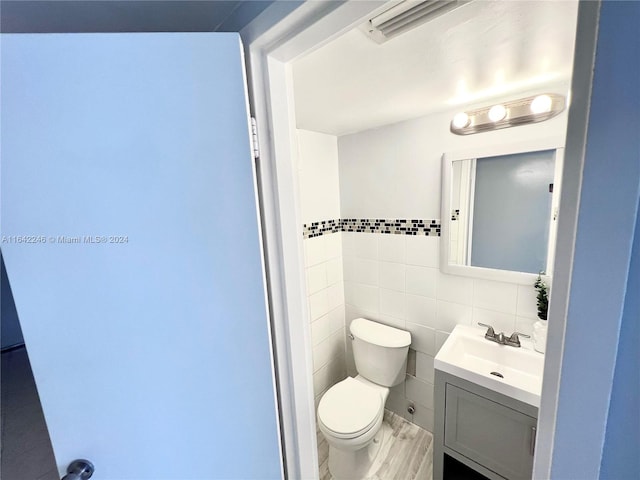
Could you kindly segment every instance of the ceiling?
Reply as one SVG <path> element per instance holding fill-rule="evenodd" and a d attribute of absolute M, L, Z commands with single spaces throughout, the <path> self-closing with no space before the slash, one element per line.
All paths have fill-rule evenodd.
<path fill-rule="evenodd" d="M 1 0 L 0 5 L 0 28 L 3 33 L 47 33 L 112 32 L 190 32 L 239 31 L 271 4 L 274 0 L 237 0 L 233 1 L 215 0 L 124 0 L 87 0 L 83 1 L 63 0 Z"/>
<path fill-rule="evenodd" d="M 518 98 L 518 94 L 542 92 L 546 88 L 568 88 L 571 74 L 577 15 L 577 1 L 504 0 L 500 1 L 476 0 L 382 44 L 376 44 L 357 28 L 295 62 L 293 71 L 297 124 L 298 128 L 338 135 L 351 133 L 421 116 L 438 111 L 469 108 L 495 98 Z"/>

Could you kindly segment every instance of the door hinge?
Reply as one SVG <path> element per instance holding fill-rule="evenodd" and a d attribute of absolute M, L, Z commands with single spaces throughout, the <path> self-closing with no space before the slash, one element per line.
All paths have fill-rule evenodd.
<path fill-rule="evenodd" d="M 252 151 L 254 160 L 260 159 L 260 152 L 258 139 L 257 126 L 257 122 L 255 117 L 251 117 L 251 129 L 252 147 Z"/>

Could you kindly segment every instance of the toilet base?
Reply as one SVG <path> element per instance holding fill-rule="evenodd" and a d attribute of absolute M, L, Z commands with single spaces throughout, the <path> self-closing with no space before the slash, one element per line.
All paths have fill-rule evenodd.
<path fill-rule="evenodd" d="M 359 480 L 368 478 L 374 474 L 380 466 L 378 460 L 380 456 L 380 452 L 388 445 L 391 438 L 392 429 L 387 423 L 383 421 L 381 426 L 371 442 L 361 449 L 353 451 L 342 450 L 329 445 L 329 470 L 334 480 Z"/>

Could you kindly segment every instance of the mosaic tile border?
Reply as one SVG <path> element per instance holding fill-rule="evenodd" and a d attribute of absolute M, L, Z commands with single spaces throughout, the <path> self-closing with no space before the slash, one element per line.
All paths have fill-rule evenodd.
<path fill-rule="evenodd" d="M 321 221 L 303 225 L 303 238 L 312 238 L 326 234 L 341 232 L 351 232 L 372 233 L 395 234 L 414 235 L 437 236 L 441 236 L 441 225 L 439 220 L 435 219 L 431 220 L 417 219 L 351 219 L 347 218 Z"/>
<path fill-rule="evenodd" d="M 324 235 L 325 234 L 335 233 L 343 231 L 342 228 L 342 219 L 337 219 L 335 220 L 329 220 L 317 222 L 314 222 L 310 224 L 303 224 L 303 238 L 311 238 Z"/>

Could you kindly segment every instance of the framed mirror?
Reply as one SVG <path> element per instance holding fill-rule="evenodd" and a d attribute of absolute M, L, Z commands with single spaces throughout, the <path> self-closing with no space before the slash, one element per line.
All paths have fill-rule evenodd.
<path fill-rule="evenodd" d="M 447 153 L 443 155 L 442 213 L 441 270 L 445 273 L 526 284 L 533 283 L 539 272 L 545 272 L 547 277 L 551 277 L 554 258 L 557 218 L 563 158 L 563 145 L 560 139 L 546 139 L 526 143 L 494 146 L 465 152 Z"/>

